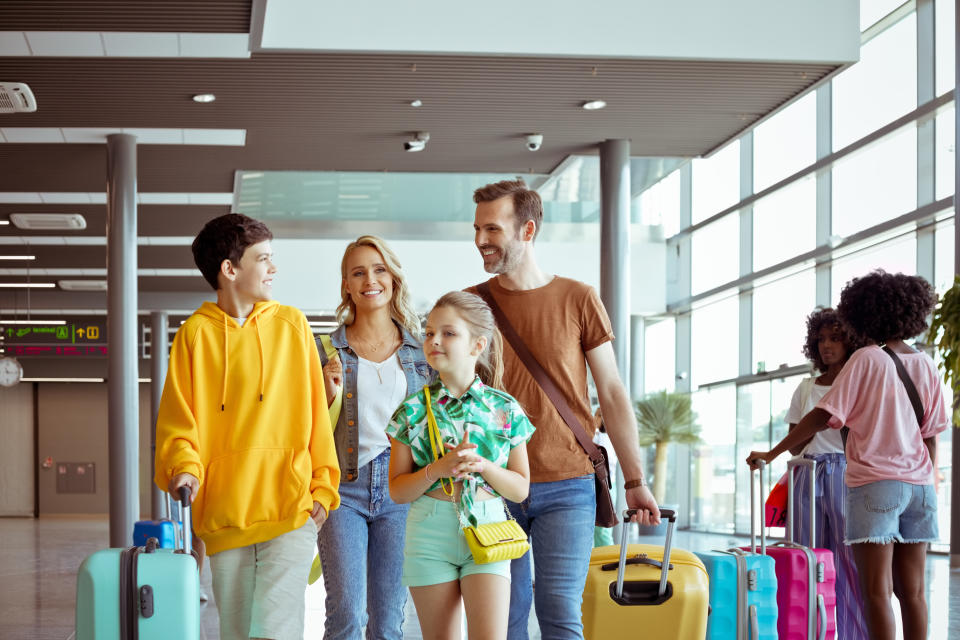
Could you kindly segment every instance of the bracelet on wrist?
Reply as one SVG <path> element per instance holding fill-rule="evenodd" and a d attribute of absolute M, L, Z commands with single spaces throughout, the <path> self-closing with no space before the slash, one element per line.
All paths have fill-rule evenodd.
<path fill-rule="evenodd" d="M 647 486 L 646 480 L 641 476 L 640 478 L 629 480 L 625 482 L 624 487 L 625 490 L 628 490 L 640 487 L 644 487 Z"/>
<path fill-rule="evenodd" d="M 426 479 L 432 484 L 434 480 L 430 478 L 429 471 L 429 467 L 430 467 L 432 463 L 429 463 L 424 469 Z"/>

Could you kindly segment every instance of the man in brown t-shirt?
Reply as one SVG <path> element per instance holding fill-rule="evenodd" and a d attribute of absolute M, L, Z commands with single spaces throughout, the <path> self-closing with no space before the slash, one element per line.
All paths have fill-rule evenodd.
<path fill-rule="evenodd" d="M 611 342 L 614 338 L 609 318 L 595 290 L 582 282 L 544 273 L 537 264 L 533 242 L 543 222 L 541 197 L 519 180 L 498 182 L 475 190 L 475 241 L 487 272 L 497 274 L 488 281 L 491 294 L 532 354 L 560 390 L 581 425 L 591 433 L 595 424 L 588 399 L 587 366 L 595 382 L 606 428 L 624 472 L 627 505 L 639 510 L 637 519 L 643 523 L 659 523 L 658 505 L 644 482 L 632 403 L 619 377 Z M 505 339 L 504 344 L 504 383 L 507 391 L 519 401 L 537 430 L 528 444 L 531 478 L 529 498 L 520 504 L 508 503 L 508 507 L 531 537 L 537 589 L 533 594 L 529 554 L 512 562 L 509 640 L 526 639 L 530 604 L 534 597 L 542 638 L 582 638 L 581 601 L 592 546 L 596 503 L 592 464 L 561 415 Z"/>

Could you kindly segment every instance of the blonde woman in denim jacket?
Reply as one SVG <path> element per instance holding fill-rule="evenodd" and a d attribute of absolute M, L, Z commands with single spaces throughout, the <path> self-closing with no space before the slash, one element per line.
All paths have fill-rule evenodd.
<path fill-rule="evenodd" d="M 407 397 L 432 379 L 432 372 L 426 363 L 420 340 L 420 323 L 412 307 L 407 286 L 397 257 L 381 238 L 364 235 L 347 246 L 341 264 L 341 301 L 336 311 L 341 325 L 329 336 L 329 347 L 317 340 L 325 376 L 338 459 L 341 470 L 340 508 L 331 514 L 317 539 L 326 590 L 325 639 L 400 639 L 407 591 L 401 584 L 405 523 L 409 505 L 393 503 L 388 492 L 389 441 L 384 431 L 395 408 Z"/>

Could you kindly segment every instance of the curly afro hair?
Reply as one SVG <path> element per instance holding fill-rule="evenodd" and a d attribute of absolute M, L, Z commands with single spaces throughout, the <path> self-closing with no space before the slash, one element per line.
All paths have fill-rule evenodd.
<path fill-rule="evenodd" d="M 802 351 L 805 357 L 814 363 L 815 368 L 822 373 L 826 372 L 828 368 L 822 359 L 819 350 L 819 333 L 825 327 L 836 328 L 840 330 L 848 357 L 859 347 L 863 346 L 862 342 L 855 339 L 845 330 L 836 311 L 831 308 L 816 308 L 806 319 L 807 334 Z"/>
<path fill-rule="evenodd" d="M 881 344 L 889 340 L 908 339 L 920 334 L 928 327 L 927 318 L 935 305 L 937 298 L 933 287 L 921 276 L 909 276 L 901 273 L 891 274 L 881 270 L 876 270 L 863 277 L 851 279 L 842 290 L 837 312 L 847 331 L 857 339 Z"/>

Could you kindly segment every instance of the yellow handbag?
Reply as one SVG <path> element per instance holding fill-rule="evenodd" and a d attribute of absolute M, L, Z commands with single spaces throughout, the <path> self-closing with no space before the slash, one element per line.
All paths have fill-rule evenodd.
<path fill-rule="evenodd" d="M 504 521 L 463 527 L 464 536 L 476 564 L 483 564 L 506 560 L 510 560 L 522 557 L 530 547 L 526 533 L 512 516 L 501 499 L 507 519 Z M 431 405 L 429 388 L 424 386 L 425 401 L 428 421 L 428 435 L 435 462 L 439 459 L 442 440 Z M 461 524 L 463 524 L 463 519 L 458 502 L 453 496 L 452 480 L 449 491 L 441 478 L 441 485 L 454 504 Z"/>

